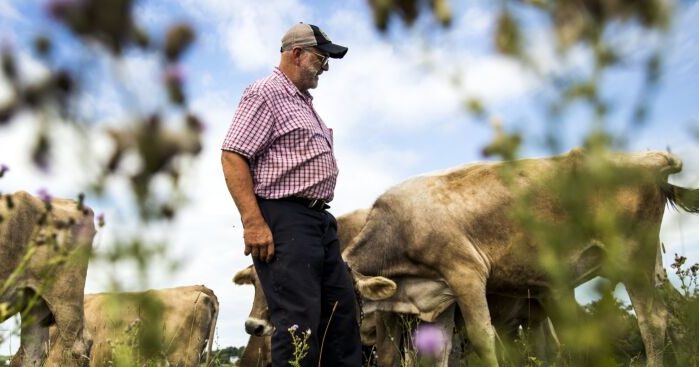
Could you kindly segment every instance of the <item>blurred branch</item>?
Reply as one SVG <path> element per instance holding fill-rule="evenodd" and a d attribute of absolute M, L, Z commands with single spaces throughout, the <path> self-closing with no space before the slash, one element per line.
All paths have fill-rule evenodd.
<path fill-rule="evenodd" d="M 106 58 L 121 59 L 127 49 L 137 48 L 159 58 L 163 76 L 161 88 L 167 92 L 169 100 L 157 107 L 155 111 L 144 111 L 144 116 L 135 116 L 133 123 L 109 128 L 108 135 L 114 143 L 115 149 L 109 161 L 100 163 L 103 167 L 94 185 L 98 194 L 108 194 L 102 190 L 108 180 L 122 174 L 117 168 L 122 157 L 128 154 L 135 154 L 141 162 L 141 170 L 131 177 L 136 206 L 141 214 L 141 218 L 147 221 L 173 217 L 178 205 L 177 179 L 181 165 L 172 164 L 180 157 L 197 155 L 201 150 L 201 131 L 203 125 L 198 117 L 188 111 L 186 84 L 180 64 L 180 60 L 196 39 L 195 31 L 186 23 L 176 23 L 166 30 L 162 46 L 151 41 L 158 38 L 146 32 L 133 21 L 134 2 L 130 0 L 48 0 L 45 5 L 46 12 L 73 35 L 79 42 L 70 52 L 76 54 L 81 53 L 92 59 Z M 53 125 L 62 120 L 79 121 L 81 130 L 87 131 L 96 126 L 98 121 L 87 119 L 67 107 L 84 97 L 77 93 L 80 78 L 87 70 L 69 70 L 55 67 L 51 58 L 47 57 L 55 48 L 52 33 L 36 36 L 32 46 L 49 72 L 49 77 L 30 84 L 19 77 L 21 69 L 16 60 L 18 51 L 5 47 L 1 50 L 2 71 L 10 85 L 12 98 L 0 107 L 0 125 L 9 124 L 23 111 L 38 112 L 43 126 L 37 131 L 34 145 L 30 152 L 33 163 L 44 172 L 51 168 L 54 145 Z M 150 187 L 156 177 L 170 177 L 173 183 L 169 200 L 162 204 L 167 210 L 156 211 L 148 210 L 155 200 Z M 175 111 L 181 115 L 183 123 L 178 127 L 163 128 L 159 115 L 164 111 Z M 127 99 L 121 102 L 124 110 L 133 112 L 135 99 Z M 108 54 L 91 52 L 95 47 L 107 50 Z M 84 159 L 95 160 L 96 155 L 88 153 Z M 120 94 L 128 94 L 125 88 Z M 92 84 L 98 81 L 88 80 Z M 105 132 L 97 130 L 97 134 Z"/>

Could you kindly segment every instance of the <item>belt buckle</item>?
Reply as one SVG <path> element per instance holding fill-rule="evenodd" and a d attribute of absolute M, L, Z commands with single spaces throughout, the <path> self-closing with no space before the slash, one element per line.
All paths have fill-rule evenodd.
<path fill-rule="evenodd" d="M 320 204 L 320 200 L 318 199 L 312 199 L 309 204 L 308 207 L 313 209 L 313 207 L 314 209 L 319 202 Z"/>

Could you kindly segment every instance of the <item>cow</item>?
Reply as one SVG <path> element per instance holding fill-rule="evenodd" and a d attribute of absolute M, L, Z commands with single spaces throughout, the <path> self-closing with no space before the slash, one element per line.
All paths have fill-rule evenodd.
<path fill-rule="evenodd" d="M 667 310 L 655 288 L 662 270 L 659 239 L 659 230 L 666 202 L 676 203 L 688 211 L 697 212 L 698 202 L 688 200 L 698 192 L 674 186 L 667 182 L 668 176 L 681 170 L 681 161 L 668 152 L 615 153 L 575 149 L 566 154 L 554 157 L 500 162 L 474 163 L 445 171 L 413 178 L 391 188 L 376 200 L 362 230 L 343 253 L 344 259 L 359 273 L 390 278 L 411 277 L 427 282 L 443 282 L 450 289 L 463 317 L 469 339 L 485 366 L 497 366 L 494 336 L 487 300 L 488 293 L 520 297 L 529 296 L 540 300 L 553 299 L 597 275 L 602 275 L 624 283 L 634 306 L 646 352 L 648 366 L 662 366 Z M 539 259 L 547 245 L 556 245 L 554 266 L 567 272 L 566 277 L 553 278 Z M 615 223 L 614 231 L 602 224 Z"/>
<path fill-rule="evenodd" d="M 84 295 L 85 327 L 91 337 L 90 367 L 108 366 L 121 353 L 131 357 L 142 353 L 143 358 L 174 367 L 184 367 L 199 366 L 202 353 L 207 347 L 206 362 L 209 366 L 216 323 L 219 311 L 219 304 L 216 296 L 212 290 L 202 285 L 194 285 L 173 288 L 155 289 L 142 292 L 117 292 L 90 294 Z"/>
<path fill-rule="evenodd" d="M 372 332 L 379 367 L 412 366 L 414 361 L 400 362 L 401 345 L 412 348 L 411 340 L 404 338 L 412 333 L 403 329 L 407 325 L 417 326 L 415 322 L 405 322 L 401 315 L 415 316 L 419 321 L 434 324 L 444 331 L 444 344 L 440 355 L 434 356 L 433 365 L 443 367 L 460 365 L 462 342 L 471 343 L 468 339 L 462 340 L 460 330 L 464 328 L 464 322 L 455 306 L 454 293 L 443 282 L 429 281 L 413 278 L 402 279 L 396 278 L 397 292 L 389 298 L 365 303 L 364 314 L 373 317 L 372 323 L 363 328 L 364 333 Z M 498 357 L 503 360 L 507 358 L 503 347 L 513 345 L 520 328 L 524 329 L 533 348 L 532 353 L 540 362 L 549 363 L 557 355 L 560 343 L 552 323 L 539 300 L 532 298 L 507 296 L 496 294 L 487 294 L 486 298 L 493 322 L 494 329 L 502 350 Z M 410 357 L 409 352 L 404 358 Z"/>
<path fill-rule="evenodd" d="M 21 330 L 19 351 L 12 357 L 11 366 L 82 366 L 86 364 L 87 346 L 83 337 L 83 300 L 85 279 L 94 236 L 96 232 L 92 210 L 80 202 L 64 199 L 45 197 L 40 199 L 25 192 L 12 193 L 0 196 L 0 323 L 18 312 L 21 316 Z M 49 325 L 55 325 L 57 336 L 54 346 L 48 352 Z"/>
<path fill-rule="evenodd" d="M 270 320 L 265 295 L 254 267 L 251 265 L 236 273 L 233 279 L 234 283 L 240 285 L 249 284 L 254 286 L 254 298 L 251 311 L 245 323 L 246 332 L 251 335 L 239 365 L 243 367 L 271 366 L 271 342 L 270 338 L 275 329 Z M 390 280 L 380 277 L 366 277 L 359 274 L 353 274 L 357 291 L 366 299 L 372 300 L 390 297 L 396 291 L 396 284 Z M 363 345 L 373 345 L 374 328 L 373 315 L 365 315 L 360 330 Z"/>
<path fill-rule="evenodd" d="M 238 366 L 245 367 L 272 367 L 271 352 L 271 338 L 269 335 L 261 336 L 250 335 L 248 342 L 239 361 Z"/>
<path fill-rule="evenodd" d="M 235 274 L 233 281 L 237 285 L 249 284 L 253 285 L 255 290 L 252 310 L 245 324 L 245 328 L 247 333 L 254 336 L 266 336 L 271 335 L 274 329 L 270 321 L 265 296 L 256 273 L 252 266 L 249 266 Z M 337 218 L 338 230 L 338 237 L 341 247 L 350 242 L 353 237 L 359 232 L 364 224 L 369 211 L 368 209 L 360 209 L 346 214 Z"/>
<path fill-rule="evenodd" d="M 397 313 L 416 315 L 421 320 L 437 324 L 445 330 L 450 331 L 456 326 L 454 318 L 454 300 L 453 293 L 444 282 L 425 282 L 415 278 L 401 279 L 394 279 L 398 288 L 392 296 L 373 301 L 365 301 L 363 310 L 364 318 L 361 324 L 361 337 L 363 346 L 375 346 L 378 366 L 394 366 L 400 359 L 398 347 L 405 332 Z M 541 349 L 550 344 L 559 345 L 551 324 L 537 300 L 488 295 L 489 305 L 494 312 L 494 320 L 498 321 L 495 328 L 509 341 L 514 340 L 516 330 L 522 325 L 534 328 L 534 336 L 540 340 L 534 346 Z M 265 337 L 265 345 L 269 346 L 269 337 L 274 329 L 270 321 L 265 297 L 255 270 L 251 265 L 234 275 L 233 282 L 239 285 L 252 284 L 255 290 L 252 308 L 245 325 L 246 332 L 251 335 L 246 351 L 247 358 L 241 358 L 241 366 L 267 366 L 271 361 L 268 348 L 261 347 L 263 343 L 260 338 Z M 370 209 L 359 209 L 338 217 L 338 236 L 342 249 L 362 230 Z M 443 355 L 437 362 L 438 367 L 448 365 L 452 339 L 447 337 Z M 392 312 L 380 312 L 384 305 L 390 305 Z M 537 354 L 541 356 L 547 355 L 540 349 Z"/>

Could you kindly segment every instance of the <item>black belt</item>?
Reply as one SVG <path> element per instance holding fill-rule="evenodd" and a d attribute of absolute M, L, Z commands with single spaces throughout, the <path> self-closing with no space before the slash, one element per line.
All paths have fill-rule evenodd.
<path fill-rule="evenodd" d="M 300 197 L 294 197 L 287 197 L 279 199 L 278 200 L 290 201 L 302 204 L 308 208 L 320 211 L 330 208 L 326 201 L 322 199 L 312 199 Z"/>

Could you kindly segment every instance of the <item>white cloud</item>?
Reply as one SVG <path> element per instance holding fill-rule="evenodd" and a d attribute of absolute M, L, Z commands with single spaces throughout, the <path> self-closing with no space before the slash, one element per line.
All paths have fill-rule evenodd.
<path fill-rule="evenodd" d="M 301 21 L 312 23 L 312 13 L 308 6 L 297 0 L 280 0 L 268 1 L 262 6 L 254 2 L 238 1 L 208 0 L 206 1 L 187 1 L 183 5 L 187 10 L 214 24 L 214 28 L 218 35 L 218 43 L 225 47 L 236 66 L 243 71 L 253 71 L 269 69 L 278 62 L 281 37 L 288 28 L 295 23 Z"/>
<path fill-rule="evenodd" d="M 0 136 L 0 161 L 10 167 L 10 171 L 1 179 L 0 184 L 3 192 L 10 192 L 22 190 L 34 193 L 43 188 L 49 189 L 52 195 L 75 198 L 88 182 L 90 173 L 87 169 L 86 161 L 80 160 L 86 147 L 86 142 L 77 135 L 73 127 L 67 124 L 51 124 L 50 140 L 52 144 L 51 164 L 49 172 L 43 172 L 34 165 L 31 159 L 31 152 L 36 142 L 38 132 L 45 127 L 40 124 L 40 120 L 30 113 L 22 113 L 8 126 L 3 128 L 3 132 Z"/>
<path fill-rule="evenodd" d="M 6 1 L 2 1 L 0 4 L 0 18 L 12 21 L 21 21 L 25 19 L 16 8 L 16 6 L 10 2 Z"/>
<path fill-rule="evenodd" d="M 113 58 L 109 56 L 102 50 L 93 50 L 86 51 L 82 50 L 78 52 L 94 52 L 90 61 L 84 68 L 72 70 L 73 76 L 77 81 L 79 87 L 74 112 L 79 116 L 79 120 L 91 124 L 124 124 L 135 119 L 158 112 L 163 112 L 162 107 L 167 99 L 163 81 L 164 77 L 161 60 L 155 53 L 146 53 L 139 51 L 127 52 L 119 58 Z M 48 76 L 49 70 L 37 61 L 25 56 L 29 60 L 24 67 L 33 70 L 27 73 L 33 76 L 33 80 Z M 180 70 L 184 78 L 188 78 L 187 70 L 183 64 Z"/>
<path fill-rule="evenodd" d="M 489 56 L 491 57 L 476 57 L 471 63 L 467 62 L 467 67 L 465 71 L 465 86 L 468 94 L 482 97 L 488 103 L 493 103 L 504 102 L 508 100 L 523 97 L 535 87 L 534 82 L 523 67 L 514 61 L 500 57 Z"/>
<path fill-rule="evenodd" d="M 331 63 L 329 72 L 321 76 L 319 90 L 313 94 L 317 95 L 316 105 L 322 116 L 332 116 L 332 127 L 338 130 L 338 136 L 344 135 L 342 131 L 360 126 L 372 129 L 384 127 L 393 128 L 399 127 L 404 129 L 419 126 L 424 126 L 453 113 L 458 107 L 457 95 L 454 90 L 444 86 L 437 76 L 429 74 L 423 75 L 416 73 L 417 66 L 400 61 L 401 55 L 391 48 L 376 45 L 368 47 L 358 46 L 343 60 Z"/>
<path fill-rule="evenodd" d="M 497 56 L 485 56 L 469 54 L 458 50 L 450 50 L 448 46 L 435 46 L 425 50 L 418 42 L 407 42 L 397 47 L 377 37 L 369 29 L 356 26 L 349 30 L 353 37 L 347 40 L 350 50 L 343 60 L 331 61 L 329 72 L 321 76 L 319 88 L 315 91 L 317 108 L 323 116 L 333 116 L 332 126 L 340 131 L 338 135 L 361 126 L 371 132 L 378 128 L 407 129 L 434 127 L 436 122 L 452 119 L 462 111 L 464 100 L 468 97 L 479 97 L 486 103 L 498 103 L 523 96 L 536 87 L 536 83 L 521 66 L 510 60 Z M 455 84 L 449 82 L 458 77 L 461 83 Z M 360 24 L 357 18 L 355 24 Z"/>
<path fill-rule="evenodd" d="M 400 173 L 401 169 L 414 163 L 417 159 L 414 153 L 406 150 L 400 151 L 386 147 L 382 150 L 368 152 L 361 154 L 355 150 L 341 147 L 336 153 L 340 172 L 331 211 L 337 216 L 357 209 L 370 207 L 378 196 L 401 179 Z"/>
<path fill-rule="evenodd" d="M 156 97 L 163 97 L 162 85 L 163 75 L 162 66 L 159 59 L 154 55 L 149 55 L 128 55 L 123 57 L 118 65 L 119 69 L 117 75 L 126 85 L 129 91 L 140 101 L 144 100 L 151 104 L 161 104 L 165 100 Z M 183 73 L 185 79 L 188 77 Z M 185 73 L 185 69 L 180 72 Z"/>
<path fill-rule="evenodd" d="M 16 61 L 20 82 L 24 84 L 31 84 L 38 83 L 46 79 L 50 76 L 50 71 L 43 63 L 35 58 L 26 51 L 23 50 L 16 53 Z"/>
<path fill-rule="evenodd" d="M 699 66 L 699 61 L 696 56 L 699 52 L 699 31 L 696 26 L 699 21 L 699 3 L 695 2 L 686 8 L 679 7 L 682 11 L 675 20 L 672 32 L 672 39 L 670 43 L 670 54 L 667 69 L 676 69 L 678 75 L 683 76 L 691 72 L 696 74 L 697 66 Z"/>
<path fill-rule="evenodd" d="M 457 40 L 463 40 L 472 39 L 476 37 L 485 37 L 490 40 L 491 32 L 495 22 L 495 14 L 492 10 L 490 11 L 476 5 L 468 7 L 463 13 L 457 13 L 456 12 L 452 27 L 454 36 Z"/>
<path fill-rule="evenodd" d="M 159 3 L 157 2 L 136 2 L 134 5 L 134 11 L 132 12 L 135 19 L 135 23 L 142 26 L 145 25 L 158 29 L 165 30 L 167 25 L 173 20 L 168 11 L 172 4 Z"/>

